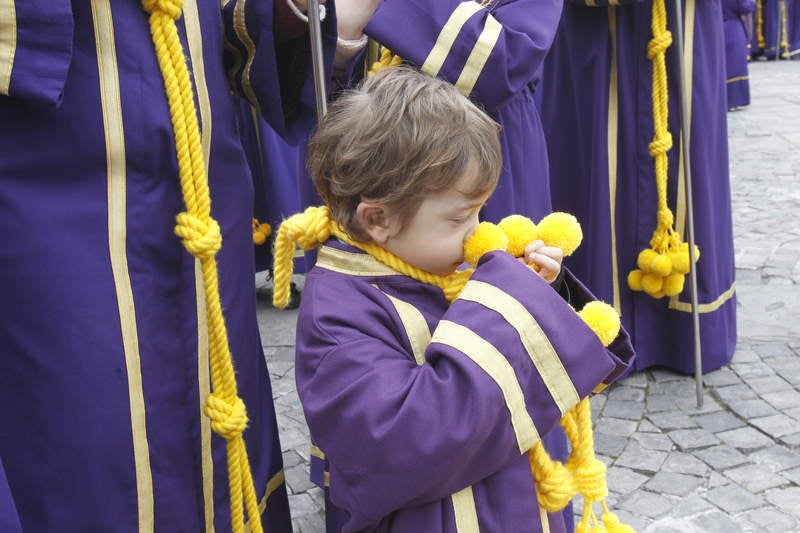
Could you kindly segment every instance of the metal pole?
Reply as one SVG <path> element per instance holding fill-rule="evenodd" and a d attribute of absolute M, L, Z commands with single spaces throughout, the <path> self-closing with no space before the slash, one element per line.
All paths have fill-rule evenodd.
<path fill-rule="evenodd" d="M 315 90 L 317 117 L 319 123 L 327 112 L 325 78 L 322 42 L 321 29 L 320 13 L 318 0 L 309 0 L 307 8 L 307 14 L 309 23 L 309 27 L 312 62 L 313 76 Z"/>
<path fill-rule="evenodd" d="M 697 403 L 698 409 L 703 407 L 702 357 L 698 305 L 694 223 L 693 212 L 693 205 L 690 136 L 691 125 L 689 121 L 688 98 L 685 93 L 684 52 L 682 0 L 675 0 L 675 17 L 676 21 L 673 33 L 675 37 L 678 81 L 679 83 L 678 96 L 680 108 L 680 119 L 684 159 L 686 194 L 688 239 L 689 239 L 691 312 L 694 337 L 694 357 Z"/>

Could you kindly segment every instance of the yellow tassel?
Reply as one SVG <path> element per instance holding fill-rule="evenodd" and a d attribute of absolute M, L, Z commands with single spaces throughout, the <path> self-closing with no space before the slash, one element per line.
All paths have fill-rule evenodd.
<path fill-rule="evenodd" d="M 379 60 L 373 63 L 366 75 L 370 76 L 380 70 L 402 64 L 403 60 L 400 56 L 396 55 L 389 49 L 385 47 L 381 47 L 381 55 Z"/>
<path fill-rule="evenodd" d="M 254 244 L 259 245 L 263 245 L 271 234 L 272 230 L 270 225 L 267 223 L 260 223 L 257 218 L 253 218 L 252 226 L 253 230 L 253 240 Z"/>
<path fill-rule="evenodd" d="M 500 226 L 487 222 L 481 222 L 474 232 L 464 245 L 464 260 L 474 268 L 482 256 L 486 253 L 496 250 L 506 250 L 510 240 Z"/>
<path fill-rule="evenodd" d="M 593 301 L 586 304 L 578 314 L 582 319 L 595 333 L 604 346 L 607 346 L 618 336 L 621 325 L 619 315 L 613 307 L 604 302 L 598 301 Z"/>
<path fill-rule="evenodd" d="M 497 224 L 507 237 L 508 243 L 506 250 L 515 257 L 521 257 L 526 246 L 539 238 L 536 224 L 529 218 L 522 215 L 508 215 Z"/>
<path fill-rule="evenodd" d="M 643 290 L 642 286 L 643 270 L 636 269 L 629 272 L 627 279 L 628 285 L 631 289 L 635 291 L 639 291 Z"/>
<path fill-rule="evenodd" d="M 581 227 L 577 220 L 573 215 L 562 212 L 554 212 L 544 217 L 536 226 L 538 231 L 538 237 L 549 246 L 557 247 L 561 249 L 565 257 L 571 255 L 579 246 L 582 241 L 583 235 Z"/>

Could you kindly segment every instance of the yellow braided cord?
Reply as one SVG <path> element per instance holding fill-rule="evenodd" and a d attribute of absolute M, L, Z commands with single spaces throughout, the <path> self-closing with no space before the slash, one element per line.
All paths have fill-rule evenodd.
<path fill-rule="evenodd" d="M 541 442 L 537 441 L 528 453 L 529 461 L 534 478 L 537 497 L 539 503 L 547 512 L 557 512 L 564 508 L 574 497 L 577 493 L 573 475 L 564 464 L 551 458 Z"/>
<path fill-rule="evenodd" d="M 330 236 L 334 236 L 346 243 L 362 250 L 399 273 L 420 281 L 441 288 L 448 301 L 454 300 L 461 291 L 472 273 L 471 269 L 457 271 L 447 276 L 433 274 L 413 266 L 376 244 L 355 241 L 331 219 L 328 207 L 308 207 L 303 213 L 295 214 L 282 222 L 278 231 L 275 242 L 274 267 L 273 279 L 274 283 L 273 304 L 281 309 L 287 305 L 289 297 L 295 244 L 306 250 L 314 249 L 327 241 Z"/>
<path fill-rule="evenodd" d="M 653 0 L 651 26 L 653 37 L 648 44 L 647 55 L 653 66 L 652 99 L 654 134 L 652 142 L 648 145 L 649 153 L 654 160 L 654 165 L 657 195 L 657 207 L 656 226 L 650 242 L 650 247 L 641 252 L 637 260 L 638 269 L 631 271 L 628 276 L 628 287 L 635 291 L 642 291 L 656 299 L 679 294 L 683 289 L 686 275 L 690 267 L 688 248 L 674 228 L 674 216 L 668 205 L 667 196 L 668 174 L 668 153 L 674 143 L 669 129 L 668 114 L 668 89 L 665 53 L 672 43 L 671 33 L 667 29 L 667 16 L 664 0 Z M 683 127 L 691 127 L 688 123 Z"/>
<path fill-rule="evenodd" d="M 786 2 L 782 1 L 780 4 L 780 30 L 781 38 L 778 52 L 780 52 L 782 58 L 787 59 L 791 56 L 789 54 L 788 31 L 788 19 Z"/>
<path fill-rule="evenodd" d="M 388 48 L 381 46 L 380 58 L 372 64 L 368 71 L 367 75 L 370 76 L 382 69 L 399 65 L 403 62 L 403 59 L 399 56 L 395 54 Z"/>
<path fill-rule="evenodd" d="M 764 21 L 763 16 L 763 0 L 757 0 L 757 11 L 756 15 L 757 21 L 756 25 L 757 27 L 757 40 L 759 49 L 763 50 L 766 46 L 766 43 L 763 31 L 763 25 Z"/>
<path fill-rule="evenodd" d="M 246 509 L 252 531 L 259 533 L 263 531 L 247 453 L 242 434 L 248 423 L 245 405 L 238 395 L 233 366 L 220 299 L 216 255 L 222 244 L 221 232 L 218 224 L 211 216 L 211 202 L 201 144 L 199 128 L 190 77 L 175 21 L 181 16 L 182 0 L 142 0 L 142 6 L 149 14 L 150 29 L 157 58 L 164 82 L 175 139 L 180 183 L 186 211 L 177 215 L 175 233 L 182 239 L 187 250 L 200 260 L 204 285 L 210 357 L 210 369 L 213 391 L 206 399 L 205 413 L 211 420 L 212 429 L 226 439 L 227 447 L 232 529 L 234 533 L 243 533 L 245 529 L 244 513 Z"/>

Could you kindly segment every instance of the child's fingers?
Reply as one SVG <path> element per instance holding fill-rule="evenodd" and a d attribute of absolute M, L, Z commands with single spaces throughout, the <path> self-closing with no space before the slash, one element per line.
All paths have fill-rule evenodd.
<path fill-rule="evenodd" d="M 557 276 L 561 269 L 560 262 L 544 254 L 534 253 L 529 261 L 539 266 L 538 274 L 548 282 L 552 282 Z"/>

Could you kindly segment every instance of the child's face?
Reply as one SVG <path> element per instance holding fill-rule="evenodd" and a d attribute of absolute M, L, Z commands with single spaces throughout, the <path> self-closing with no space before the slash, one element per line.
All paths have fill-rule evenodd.
<path fill-rule="evenodd" d="M 478 213 L 489 197 L 489 193 L 477 198 L 467 196 L 459 190 L 467 188 L 458 185 L 470 183 L 472 176 L 465 175 L 451 189 L 430 195 L 424 199 L 415 215 L 400 229 L 399 217 L 395 219 L 394 224 L 398 229 L 382 244 L 385 248 L 413 266 L 434 274 L 445 275 L 452 273 L 464 260 L 463 248 L 465 240 L 473 233 L 479 224 Z"/>

